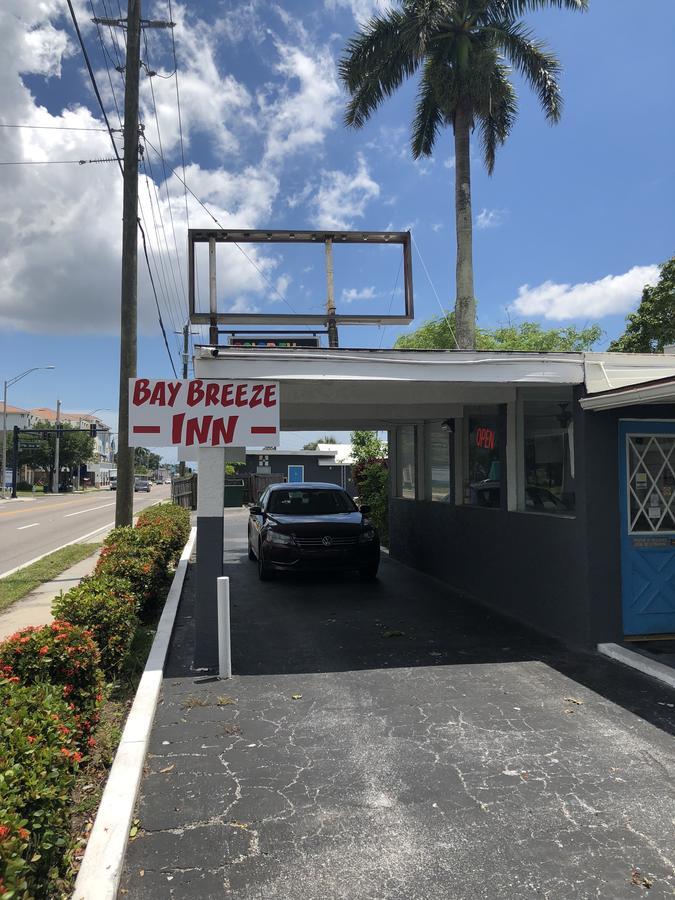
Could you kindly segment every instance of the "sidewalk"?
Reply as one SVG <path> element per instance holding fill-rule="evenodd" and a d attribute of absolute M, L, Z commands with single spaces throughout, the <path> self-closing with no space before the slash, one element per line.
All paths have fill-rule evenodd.
<path fill-rule="evenodd" d="M 673 691 L 596 654 L 573 652 L 488 611 L 464 603 L 435 581 L 387 559 L 376 584 L 366 584 L 351 576 L 289 577 L 261 584 L 246 556 L 245 529 L 226 521 L 226 571 L 232 583 L 233 680 L 201 684 L 191 666 L 195 574 L 188 572 L 150 743 L 137 811 L 139 831 L 128 847 L 121 895 L 127 900 L 161 900 L 186 897 L 267 900 L 449 900 L 545 897 L 552 900 L 597 898 L 672 897 L 675 882 L 670 779 L 675 768 Z"/>
<path fill-rule="evenodd" d="M 93 555 L 82 560 L 63 572 L 54 579 L 44 583 L 25 597 L 17 601 L 0 614 L 0 640 L 3 640 L 17 631 L 28 626 L 39 626 L 50 623 L 53 619 L 51 612 L 52 600 L 61 593 L 78 584 L 81 579 L 93 571 L 100 551 L 97 550 Z"/>

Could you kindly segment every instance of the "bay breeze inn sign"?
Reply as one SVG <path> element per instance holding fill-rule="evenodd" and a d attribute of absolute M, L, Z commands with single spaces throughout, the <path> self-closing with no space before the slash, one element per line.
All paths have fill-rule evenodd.
<path fill-rule="evenodd" d="M 189 447 L 251 446 L 277 446 L 280 426 L 279 403 L 279 384 L 274 382 L 235 381 L 197 379 L 187 380 L 154 380 L 143 378 L 131 378 L 130 383 L 129 446 L 158 447 L 178 446 Z"/>

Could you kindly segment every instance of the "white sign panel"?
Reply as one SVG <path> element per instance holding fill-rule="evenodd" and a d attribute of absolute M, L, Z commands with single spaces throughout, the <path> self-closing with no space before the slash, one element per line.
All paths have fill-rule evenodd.
<path fill-rule="evenodd" d="M 149 447 L 211 447 L 237 445 L 277 446 L 280 424 L 278 384 L 273 382 L 235 381 L 199 379 L 185 380 L 156 380 L 136 378 L 130 380 L 129 445 Z"/>

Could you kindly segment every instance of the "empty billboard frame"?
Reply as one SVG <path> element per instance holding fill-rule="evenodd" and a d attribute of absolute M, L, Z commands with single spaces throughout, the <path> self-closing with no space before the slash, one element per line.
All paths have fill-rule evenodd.
<path fill-rule="evenodd" d="M 245 230 L 190 228 L 188 232 L 188 278 L 190 323 L 197 325 L 209 325 L 212 329 L 220 325 L 322 325 L 327 322 L 328 314 L 223 312 L 216 309 L 216 278 L 215 246 L 219 243 L 242 244 L 248 243 L 267 244 L 321 244 L 334 246 L 347 245 L 389 244 L 401 246 L 403 257 L 404 314 L 368 315 L 335 313 L 334 318 L 336 325 L 395 325 L 408 324 L 414 319 L 411 238 L 410 232 L 364 231 Z M 195 304 L 195 244 L 206 243 L 209 247 L 210 295 L 209 312 L 197 312 Z"/>

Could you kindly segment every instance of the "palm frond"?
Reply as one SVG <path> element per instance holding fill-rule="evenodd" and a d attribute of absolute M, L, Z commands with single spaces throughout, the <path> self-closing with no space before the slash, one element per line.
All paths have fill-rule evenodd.
<path fill-rule="evenodd" d="M 583 12 L 589 9 L 589 0 L 488 0 L 482 3 L 483 9 L 479 21 L 483 15 L 489 15 L 512 21 L 530 12 L 548 8 L 566 9 L 572 11 Z"/>
<path fill-rule="evenodd" d="M 516 93 L 509 80 L 509 69 L 502 64 L 498 64 L 494 69 L 490 78 L 488 103 L 478 114 L 485 165 L 489 174 L 493 174 L 497 146 L 504 144 L 511 131 L 517 117 L 518 107 Z"/>
<path fill-rule="evenodd" d="M 416 111 L 412 126 L 412 135 L 411 146 L 413 159 L 431 155 L 438 131 L 444 120 L 443 112 L 438 103 L 435 95 L 433 74 L 432 70 L 434 64 L 432 60 L 427 60 L 420 82 L 417 98 Z"/>
<path fill-rule="evenodd" d="M 548 119 L 553 122 L 557 122 L 561 116 L 563 102 L 558 79 L 562 66 L 557 58 L 546 46 L 543 42 L 533 40 L 532 33 L 523 23 L 502 22 L 494 21 L 485 28 L 491 35 L 495 45 L 507 58 L 516 70 L 520 72 L 537 94 Z"/>

